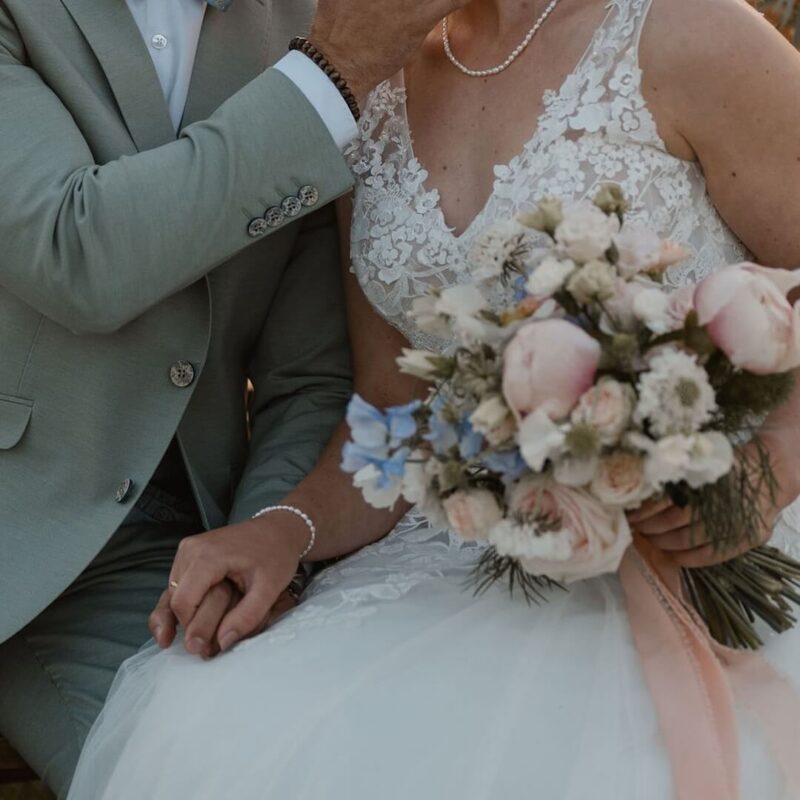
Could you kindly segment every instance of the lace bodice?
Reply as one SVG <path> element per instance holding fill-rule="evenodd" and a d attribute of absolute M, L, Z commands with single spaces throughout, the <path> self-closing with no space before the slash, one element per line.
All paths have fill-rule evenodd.
<path fill-rule="evenodd" d="M 427 172 L 415 155 L 407 117 L 402 75 L 381 85 L 371 96 L 361 123 L 360 138 L 347 153 L 357 180 L 351 239 L 353 268 L 370 302 L 417 346 L 436 345 L 415 329 L 408 313 L 413 299 L 434 289 L 468 281 L 464 259 L 474 237 L 494 221 L 527 211 L 548 194 L 572 201 L 592 197 L 601 183 L 618 182 L 633 204 L 629 219 L 643 222 L 663 236 L 689 247 L 692 257 L 669 272 L 668 281 L 675 286 L 702 277 L 724 264 L 742 260 L 747 252 L 720 217 L 707 194 L 704 176 L 699 166 L 668 154 L 642 93 L 642 71 L 639 64 L 639 40 L 651 0 L 612 0 L 606 17 L 579 63 L 557 91 L 547 92 L 536 131 L 519 154 L 507 164 L 496 166 L 493 190 L 486 204 L 462 235 L 457 236 L 447 226 L 439 204 L 438 190 L 426 188 Z"/>

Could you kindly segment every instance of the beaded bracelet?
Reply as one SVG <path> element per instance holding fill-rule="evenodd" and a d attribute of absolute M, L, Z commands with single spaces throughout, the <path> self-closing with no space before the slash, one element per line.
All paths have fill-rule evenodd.
<path fill-rule="evenodd" d="M 307 557 L 313 549 L 316 543 L 317 533 L 316 527 L 310 517 L 303 511 L 293 506 L 283 505 L 264 507 L 260 511 L 253 515 L 253 519 L 261 517 L 269 513 L 277 511 L 283 511 L 291 513 L 303 520 L 309 529 L 310 535 L 309 543 L 298 559 L 301 561 Z"/>
<path fill-rule="evenodd" d="M 299 51 L 309 58 L 322 70 L 335 86 L 347 104 L 356 122 L 360 120 L 360 110 L 356 99 L 347 83 L 338 71 L 310 41 L 303 37 L 295 37 L 289 44 L 289 51 Z"/>

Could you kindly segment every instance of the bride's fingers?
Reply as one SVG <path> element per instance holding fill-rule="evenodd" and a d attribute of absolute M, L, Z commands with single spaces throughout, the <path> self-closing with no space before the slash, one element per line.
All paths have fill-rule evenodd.
<path fill-rule="evenodd" d="M 219 645 L 222 652 L 228 650 L 239 641 L 258 632 L 264 628 L 269 620 L 270 612 L 281 594 L 281 590 L 266 582 L 255 582 L 249 587 L 240 601 L 226 615 L 220 624 L 217 636 Z"/>
<path fill-rule="evenodd" d="M 633 521 L 633 525 L 638 532 L 647 536 L 660 536 L 677 531 L 691 525 L 692 509 L 670 505 L 667 509 L 640 521 Z"/>
<path fill-rule="evenodd" d="M 232 585 L 227 582 L 223 582 L 211 588 L 202 601 L 184 635 L 184 646 L 189 653 L 196 655 L 201 655 L 207 658 L 217 654 L 219 650 L 216 639 L 216 633 L 220 623 L 234 601 L 235 594 Z"/>
<path fill-rule="evenodd" d="M 170 608 L 170 590 L 165 590 L 162 594 L 156 606 L 149 616 L 148 623 L 148 628 L 159 646 L 163 648 L 169 647 L 174 640 L 176 633 L 177 621 L 173 613 Z"/>
<path fill-rule="evenodd" d="M 177 559 L 170 580 L 176 584 L 170 595 L 170 608 L 181 624 L 188 629 L 198 609 L 211 588 L 221 583 L 228 577 L 226 564 L 215 558 L 205 558 L 199 553 L 194 559 L 189 560 L 188 567 L 184 568 Z"/>
<path fill-rule="evenodd" d="M 659 499 L 647 501 L 638 509 L 628 513 L 628 518 L 631 523 L 636 524 L 659 514 L 669 508 L 673 505 L 672 501 L 668 498 L 659 498 Z"/>
<path fill-rule="evenodd" d="M 652 543 L 660 550 L 670 552 L 689 551 L 707 546 L 708 542 L 705 532 L 702 527 L 694 527 L 686 526 L 667 533 L 655 536 L 651 539 Z"/>

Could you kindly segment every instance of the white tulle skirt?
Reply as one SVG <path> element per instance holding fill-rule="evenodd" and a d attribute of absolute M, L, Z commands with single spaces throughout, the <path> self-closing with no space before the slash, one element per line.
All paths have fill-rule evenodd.
<path fill-rule="evenodd" d="M 150 646 L 124 665 L 85 748 L 70 796 L 71 800 L 419 800 L 499 800 L 510 796 L 546 800 L 674 800 L 670 767 L 629 628 L 621 589 L 616 578 L 598 579 L 550 594 L 548 603 L 531 607 L 499 586 L 478 597 L 467 587 L 478 552 L 410 517 L 390 537 L 321 574 L 303 604 L 266 633 L 207 663 L 188 655 L 179 643 L 163 653 Z M 791 800 L 757 730 L 742 711 L 739 721 L 742 747 L 742 797 L 746 800 Z M 764 655 L 800 688 L 800 630 L 770 638 Z"/>

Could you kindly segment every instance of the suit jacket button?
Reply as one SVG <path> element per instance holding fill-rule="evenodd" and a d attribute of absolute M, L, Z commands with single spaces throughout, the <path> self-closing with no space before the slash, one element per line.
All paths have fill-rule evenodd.
<path fill-rule="evenodd" d="M 122 504 L 129 496 L 133 487 L 133 481 L 129 478 L 125 478 L 121 483 L 117 489 L 115 495 L 115 502 Z"/>
<path fill-rule="evenodd" d="M 299 189 L 297 196 L 301 203 L 305 207 L 311 207 L 317 204 L 319 200 L 319 191 L 315 186 L 309 185 L 305 185 Z"/>
<path fill-rule="evenodd" d="M 257 238 L 265 234 L 268 228 L 266 220 L 262 217 L 257 217 L 250 222 L 248 228 L 248 235 L 253 238 Z"/>
<path fill-rule="evenodd" d="M 264 217 L 266 224 L 269 228 L 278 228 L 285 220 L 284 214 L 280 208 L 276 206 L 270 208 L 265 212 Z"/>
<path fill-rule="evenodd" d="M 187 361 L 176 361 L 170 368 L 170 379 L 174 386 L 181 388 L 187 388 L 192 384 L 195 378 L 195 370 L 193 365 Z"/>
<path fill-rule="evenodd" d="M 290 196 L 284 199 L 281 204 L 281 210 L 284 215 L 289 218 L 296 217 L 301 211 L 303 207 L 298 197 Z"/>

